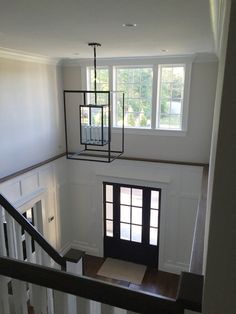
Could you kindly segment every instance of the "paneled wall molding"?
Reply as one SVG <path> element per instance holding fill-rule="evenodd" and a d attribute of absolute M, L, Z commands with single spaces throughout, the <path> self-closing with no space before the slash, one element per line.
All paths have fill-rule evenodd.
<path fill-rule="evenodd" d="M 201 184 L 202 168 L 194 166 L 158 163 L 149 163 L 140 161 L 122 160 L 118 160 L 113 164 L 109 165 L 68 162 L 68 184 L 71 214 L 74 218 L 73 226 L 71 229 L 71 240 L 76 239 L 75 246 L 86 251 L 103 257 L 103 235 L 104 231 L 103 220 L 103 205 L 102 182 L 113 182 L 127 184 L 162 188 L 161 201 L 161 215 L 159 261 L 159 269 L 165 271 L 176 273 L 188 270 L 190 258 L 192 240 L 195 220 Z"/>
<path fill-rule="evenodd" d="M 0 47 L 0 58 L 12 59 L 15 60 L 31 62 L 41 63 L 46 64 L 50 64 L 55 65 L 60 64 L 60 59 L 58 58 L 52 58 L 45 56 L 40 55 L 32 54 L 22 51 L 10 49 L 8 49 Z"/>
<path fill-rule="evenodd" d="M 22 197 L 22 198 L 12 203 L 13 206 L 21 212 L 27 208 L 29 208 L 39 201 L 40 201 L 45 197 L 45 193 L 48 191 L 44 188 L 40 188 L 35 191 L 34 192 Z"/>
<path fill-rule="evenodd" d="M 23 212 L 28 209 L 41 202 L 41 211 L 43 231 L 44 235 L 51 244 L 55 247 L 60 247 L 61 245 L 59 233 L 61 223 L 60 220 L 60 206 L 59 195 L 57 192 L 57 188 L 66 189 L 65 176 L 59 174 L 66 167 L 62 160 L 61 160 L 48 163 L 27 172 L 24 172 L 23 174 L 6 181 L 0 184 L 0 193 L 8 199 L 11 204 L 21 212 Z M 49 222 L 48 217 L 54 217 L 53 221 Z"/>
<path fill-rule="evenodd" d="M 146 184 L 152 184 L 156 185 L 156 183 L 166 184 L 170 184 L 171 180 L 170 176 L 158 174 L 151 175 L 150 173 L 144 173 L 140 174 L 132 172 L 128 173 L 124 170 L 125 171 L 119 170 L 115 171 L 111 171 L 106 173 L 99 173 L 99 171 L 96 171 L 96 175 L 99 180 L 107 179 L 105 178 L 110 178 L 114 180 L 118 183 L 122 183 L 122 181 L 126 180 L 126 182 L 131 181 L 139 181 L 141 185 L 143 183 L 142 182 Z M 121 180 L 121 182 L 117 181 Z"/>

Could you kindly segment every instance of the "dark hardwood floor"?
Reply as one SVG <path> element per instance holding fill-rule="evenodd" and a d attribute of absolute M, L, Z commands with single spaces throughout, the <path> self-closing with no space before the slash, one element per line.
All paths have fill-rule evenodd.
<path fill-rule="evenodd" d="M 144 291 L 149 292 L 171 298 L 176 298 L 177 290 L 178 286 L 179 276 L 174 274 L 166 273 L 168 272 L 163 272 L 151 267 L 147 267 L 147 269 L 142 282 L 141 285 L 134 284 L 124 281 L 117 280 L 97 275 L 97 272 L 103 263 L 105 259 L 100 257 L 97 257 L 89 255 L 85 255 L 84 262 L 84 275 L 86 276 L 95 278 L 128 287 L 132 289 Z"/>

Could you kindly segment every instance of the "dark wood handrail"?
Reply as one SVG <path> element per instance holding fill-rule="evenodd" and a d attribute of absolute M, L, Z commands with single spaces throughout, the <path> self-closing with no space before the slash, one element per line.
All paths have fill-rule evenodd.
<path fill-rule="evenodd" d="M 129 156 L 119 156 L 117 159 L 132 161 L 148 162 L 153 163 L 160 163 L 178 165 L 193 166 L 197 166 L 204 167 L 209 165 L 205 163 L 191 162 L 185 161 L 165 160 L 158 159 L 144 158 L 140 158 Z M 48 159 L 41 162 L 20 170 L 16 172 L 0 178 L 0 183 L 2 183 L 33 170 L 51 162 L 63 157 L 66 156 L 66 152 L 63 153 Z"/>
<path fill-rule="evenodd" d="M 164 297 L 145 292 L 142 292 L 113 284 L 86 277 L 81 277 L 61 271 L 55 270 L 51 268 L 0 256 L 0 275 L 6 276 L 27 282 L 46 287 L 92 300 L 139 313 L 160 314 L 184 314 L 184 308 L 182 304 L 174 299 Z"/>
<path fill-rule="evenodd" d="M 23 228 L 25 230 L 30 234 L 34 241 L 36 241 L 49 256 L 65 270 L 66 268 L 66 259 L 59 254 L 36 229 L 20 212 L 16 210 L 6 198 L 1 194 L 0 195 L 0 205 L 7 211 L 9 215 L 13 217 Z"/>
<path fill-rule="evenodd" d="M 2 183 L 14 178 L 18 176 L 22 175 L 26 173 L 42 166 L 49 163 L 54 161 L 67 155 L 66 154 L 65 152 L 61 154 L 60 154 L 43 161 L 28 167 L 20 170 L 16 172 L 10 174 L 4 177 L 1 177 L 0 179 L 0 183 Z"/>

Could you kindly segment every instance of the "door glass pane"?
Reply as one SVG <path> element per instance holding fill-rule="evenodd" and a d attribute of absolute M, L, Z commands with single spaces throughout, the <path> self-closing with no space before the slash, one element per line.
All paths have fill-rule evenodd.
<path fill-rule="evenodd" d="M 120 226 L 120 238 L 124 240 L 130 240 L 130 224 L 121 223 Z"/>
<path fill-rule="evenodd" d="M 150 226 L 153 227 L 158 227 L 158 210 L 151 210 L 150 221 Z"/>
<path fill-rule="evenodd" d="M 132 241 L 141 243 L 142 227 L 140 226 L 133 225 L 131 226 L 132 228 L 132 237 L 131 239 Z"/>
<path fill-rule="evenodd" d="M 142 225 L 142 208 L 136 207 L 132 207 L 132 223 Z"/>
<path fill-rule="evenodd" d="M 121 205 L 120 208 L 120 221 L 122 222 L 126 222 L 130 223 L 130 207 L 128 206 Z"/>
<path fill-rule="evenodd" d="M 159 191 L 151 191 L 151 208 L 155 209 L 159 209 Z"/>
<path fill-rule="evenodd" d="M 106 236 L 111 237 L 113 237 L 113 221 L 106 220 Z"/>
<path fill-rule="evenodd" d="M 106 219 L 111 219 L 112 221 L 113 217 L 113 204 L 109 203 L 106 203 Z"/>
<path fill-rule="evenodd" d="M 113 202 L 113 186 L 111 185 L 106 185 L 106 201 Z"/>
<path fill-rule="evenodd" d="M 149 244 L 153 245 L 157 245 L 158 229 L 156 228 L 150 228 L 150 239 Z"/>
<path fill-rule="evenodd" d="M 120 203 L 123 204 L 130 205 L 131 203 L 131 189 L 129 188 L 121 187 L 120 192 Z"/>
<path fill-rule="evenodd" d="M 133 187 L 132 192 L 132 205 L 134 206 L 138 206 L 142 207 L 142 191 L 143 193 L 142 189 L 134 189 Z"/>

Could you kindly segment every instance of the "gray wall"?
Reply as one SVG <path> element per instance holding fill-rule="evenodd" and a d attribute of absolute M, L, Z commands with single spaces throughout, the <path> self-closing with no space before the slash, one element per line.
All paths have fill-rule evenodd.
<path fill-rule="evenodd" d="M 60 67 L 52 64 L 10 59 L 4 58 L 0 58 L 0 155 L 0 177 L 8 175 L 31 165 L 42 161 L 65 151 L 64 142 L 64 128 L 62 112 L 61 89 L 61 72 Z"/>
<path fill-rule="evenodd" d="M 236 2 L 232 0 L 231 16 L 225 66 L 225 73 L 223 65 L 219 74 L 219 85 L 223 86 L 222 93 L 218 98 L 217 109 L 215 115 L 215 131 L 213 135 L 213 144 L 211 162 L 210 186 L 208 198 L 210 214 L 209 235 L 207 258 L 203 310 L 203 314 L 230 314 L 235 313 L 236 305 L 236 249 L 235 245 L 236 233 L 236 185 L 235 181 L 236 167 L 236 127 L 235 123 L 236 109 L 236 91 L 235 87 L 236 75 L 236 45 L 235 41 L 236 23 Z M 224 66 L 226 43 L 226 39 L 222 47 L 221 61 Z M 224 31 L 225 39 L 227 38 L 227 25 Z M 228 9 L 230 5 L 230 1 L 225 1 Z"/>
<path fill-rule="evenodd" d="M 183 161 L 208 163 L 209 161 L 211 136 L 215 97 L 215 93 L 217 74 L 218 62 L 211 62 L 207 61 L 201 62 L 193 62 L 191 74 L 190 90 L 189 109 L 188 129 L 185 135 L 182 134 L 178 135 L 169 135 L 151 132 L 146 131 L 146 134 L 139 134 L 139 131 L 131 132 L 126 129 L 125 138 L 125 156 L 134 157 L 158 159 Z M 76 62 L 71 65 L 64 64 L 63 69 L 64 89 L 81 89 L 84 80 L 83 75 L 85 75 L 83 70 L 84 62 L 82 66 Z M 113 132 L 112 136 L 113 140 L 118 142 L 119 135 Z M 136 64 L 137 60 L 129 60 L 130 65 Z M 78 144 L 78 138 L 72 140 Z M 79 133 L 78 129 L 77 131 L 71 133 Z M 103 65 L 106 61 L 101 61 Z M 149 64 L 149 60 L 145 61 Z M 73 113 L 72 120 L 74 115 Z"/>

